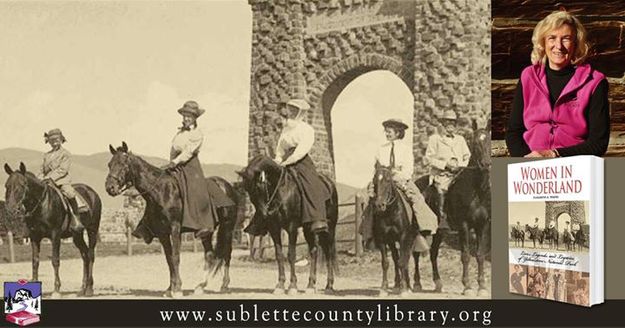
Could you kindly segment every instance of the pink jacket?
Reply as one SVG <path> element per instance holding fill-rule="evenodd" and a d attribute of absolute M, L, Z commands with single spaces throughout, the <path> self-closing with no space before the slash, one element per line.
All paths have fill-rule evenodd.
<path fill-rule="evenodd" d="M 524 124 L 527 130 L 523 135 L 525 141 L 532 151 L 568 147 L 576 145 L 585 141 L 588 131 L 587 123 L 584 116 L 584 111 L 587 106 L 591 96 L 599 84 L 606 77 L 601 73 L 593 69 L 587 64 L 580 65 L 575 68 L 574 75 L 562 91 L 552 110 L 549 97 L 545 67 L 542 63 L 525 68 L 520 76 L 523 89 L 524 110 L 523 114 Z"/>

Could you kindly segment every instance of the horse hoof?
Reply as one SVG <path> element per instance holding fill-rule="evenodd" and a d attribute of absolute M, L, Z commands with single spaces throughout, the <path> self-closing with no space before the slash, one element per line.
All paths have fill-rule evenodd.
<path fill-rule="evenodd" d="M 52 293 L 51 296 L 52 299 L 59 299 L 61 298 L 61 294 L 60 293 L 55 291 L 55 292 Z"/>
<path fill-rule="evenodd" d="M 230 291 L 230 289 L 226 286 L 224 286 L 220 288 L 220 293 L 229 293 Z"/>
<path fill-rule="evenodd" d="M 328 295 L 335 295 L 336 293 L 336 291 L 332 288 L 326 288 L 324 291 L 325 294 Z"/>
<path fill-rule="evenodd" d="M 475 289 L 470 288 L 466 288 L 463 293 L 463 295 L 470 297 L 474 297 L 477 296 L 477 293 Z"/>
<path fill-rule="evenodd" d="M 412 290 L 414 293 L 418 293 L 423 291 L 423 290 L 422 286 L 413 286 Z"/>
<path fill-rule="evenodd" d="M 169 290 L 165 290 L 163 293 L 163 297 L 168 298 L 172 297 L 172 293 L 171 290 L 167 289 Z"/>
<path fill-rule="evenodd" d="M 443 290 L 443 285 L 441 281 L 440 280 L 436 280 L 438 281 L 435 281 L 435 290 L 433 290 L 437 293 L 441 293 Z"/>
<path fill-rule="evenodd" d="M 287 294 L 292 296 L 293 295 L 297 295 L 298 293 L 298 289 L 296 288 L 289 288 L 287 292 Z"/>
<path fill-rule="evenodd" d="M 490 291 L 488 289 L 484 288 L 480 288 L 478 291 L 478 296 L 481 297 L 490 297 Z"/>
<path fill-rule="evenodd" d="M 305 293 L 305 294 L 310 295 L 316 294 L 316 289 L 314 288 L 306 288 Z"/>
<path fill-rule="evenodd" d="M 194 294 L 195 296 L 199 296 L 204 295 L 204 291 L 203 287 L 202 287 L 199 286 L 194 289 Z"/>
<path fill-rule="evenodd" d="M 280 288 L 275 288 L 273 292 L 274 295 L 284 295 L 285 292 L 284 289 Z"/>
<path fill-rule="evenodd" d="M 388 292 L 385 290 L 380 290 L 378 294 L 379 297 L 386 297 L 388 296 Z"/>
<path fill-rule="evenodd" d="M 177 292 L 172 292 L 171 294 L 171 298 L 175 299 L 179 299 L 183 297 L 183 295 L 182 291 L 175 291 Z"/>
<path fill-rule="evenodd" d="M 78 294 L 78 296 L 85 297 L 92 297 L 94 294 L 93 289 L 84 289 L 86 290 L 81 290 Z"/>

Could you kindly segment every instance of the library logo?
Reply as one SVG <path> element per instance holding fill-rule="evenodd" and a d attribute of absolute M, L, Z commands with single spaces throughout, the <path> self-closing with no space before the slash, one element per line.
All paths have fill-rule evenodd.
<path fill-rule="evenodd" d="M 42 294 L 41 282 L 29 282 L 25 279 L 21 279 L 16 282 L 4 282 L 4 307 L 5 317 L 7 321 L 22 326 L 29 325 L 40 321 Z"/>

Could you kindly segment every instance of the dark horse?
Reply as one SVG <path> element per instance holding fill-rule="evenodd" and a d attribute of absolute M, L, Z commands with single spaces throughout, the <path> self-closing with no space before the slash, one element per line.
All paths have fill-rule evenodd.
<path fill-rule="evenodd" d="M 146 201 L 146 208 L 144 217 L 153 234 L 158 238 L 163 248 L 170 273 L 170 286 L 165 292 L 165 296 L 176 298 L 182 296 L 182 284 L 179 271 L 182 225 L 182 200 L 177 181 L 172 175 L 148 163 L 144 160 L 128 151 L 127 145 L 124 141 L 118 149 L 109 146 L 110 152 L 114 155 L 108 165 L 109 171 L 106 182 L 106 190 L 112 196 L 117 196 L 130 186 L 134 186 Z M 211 272 L 216 273 L 219 268 L 224 267 L 224 275 L 221 290 L 226 292 L 230 281 L 229 270 L 232 248 L 232 242 L 233 232 L 237 217 L 237 210 L 236 205 L 220 210 L 217 237 L 217 243 L 214 250 L 212 243 L 212 233 L 203 235 L 201 240 L 204 248 L 206 264 L 205 268 L 206 274 L 205 280 L 196 287 L 195 292 L 200 295 L 207 283 Z M 234 189 L 227 181 L 216 177 L 211 177 L 230 198 L 237 202 L 238 198 Z"/>
<path fill-rule="evenodd" d="M 580 227 L 580 229 L 575 232 L 574 236 L 575 238 L 573 251 L 577 250 L 581 251 L 586 247 L 587 238 L 585 232 L 584 232 L 582 227 Z"/>
<path fill-rule="evenodd" d="M 382 277 L 381 296 L 386 296 L 388 287 L 387 273 L 389 265 L 387 257 L 387 250 L 390 249 L 395 269 L 395 287 L 403 296 L 407 295 L 410 285 L 409 271 L 408 266 L 418 231 L 418 227 L 413 222 L 400 198 L 400 192 L 393 181 L 391 169 L 380 165 L 376 165 L 376 170 L 373 180 L 375 195 L 374 205 L 372 209 L 373 219 L 373 232 L 375 243 L 381 253 Z M 399 243 L 399 250 L 398 250 L 395 243 Z"/>
<path fill-rule="evenodd" d="M 556 227 L 550 227 L 552 228 L 547 227 L 544 231 L 544 240 L 548 242 L 550 250 L 551 249 L 555 249 L 557 250 L 559 246 L 559 235 L 558 231 Z"/>
<path fill-rule="evenodd" d="M 470 284 L 468 275 L 471 252 L 471 231 L 475 231 L 476 239 L 476 258 L 478 266 L 478 280 L 479 288 L 478 293 L 482 296 L 488 295 L 484 272 L 484 262 L 490 250 L 490 234 L 491 224 L 490 209 L 491 205 L 490 166 L 490 133 L 488 129 L 479 128 L 473 123 L 474 132 L 468 144 L 472 154 L 467 167 L 462 168 L 448 188 L 444 209 L 447 215 L 448 222 L 453 230 L 459 231 L 459 238 L 462 264 L 463 268 L 462 281 L 465 288 L 463 294 L 471 296 L 475 293 Z M 438 203 L 439 199 L 436 188 L 429 180 L 430 176 L 423 176 L 417 180 L 416 184 L 422 192 L 430 208 L 440 216 Z M 433 278 L 436 285 L 436 291 L 441 292 L 443 287 L 437 267 L 437 260 L 439 249 L 445 234 L 439 232 L 434 235 L 430 252 L 430 258 L 433 269 Z M 415 290 L 420 289 L 419 262 L 419 256 L 415 253 Z"/>
<path fill-rule="evenodd" d="M 32 251 L 32 281 L 38 280 L 40 244 L 43 238 L 49 238 L 52 243 L 52 263 L 55 274 L 55 281 L 53 298 L 59 297 L 61 284 L 59 275 L 61 239 L 72 237 L 75 245 L 79 250 L 83 261 L 83 279 L 79 296 L 93 296 L 93 266 L 95 258 L 95 250 L 101 215 L 101 200 L 95 191 L 87 185 L 81 184 L 73 184 L 74 188 L 85 200 L 89 206 L 89 212 L 79 214 L 79 221 L 84 225 L 88 240 L 88 245 L 84 240 L 82 231 L 73 233 L 69 230 L 67 217 L 68 213 L 60 195 L 51 185 L 38 179 L 31 172 L 27 172 L 25 165 L 21 163 L 18 171 L 13 171 L 7 163 L 4 167 L 9 176 L 6 185 L 6 202 L 7 212 L 10 216 L 24 219 L 28 228 Z"/>
<path fill-rule="evenodd" d="M 514 240 L 515 242 L 515 246 L 519 246 L 524 247 L 525 234 L 524 230 L 513 227 L 511 232 L 511 236 Z"/>
<path fill-rule="evenodd" d="M 249 195 L 250 199 L 256 210 L 255 219 L 262 220 L 267 226 L 275 247 L 275 253 L 279 271 L 279 280 L 274 290 L 274 294 L 284 293 L 286 280 L 284 266 L 284 258 L 282 249 L 281 230 L 286 230 L 288 234 L 288 259 L 291 271 L 288 294 L 297 294 L 297 279 L 295 269 L 296 251 L 298 228 L 303 226 L 304 236 L 308 245 L 311 260 L 309 280 L 306 293 L 315 293 L 317 263 L 319 259 L 319 247 L 323 252 L 327 265 L 327 284 L 325 288 L 326 293 L 334 293 L 334 272 L 337 268 L 336 259 L 335 230 L 338 219 L 338 198 L 335 185 L 330 179 L 322 175 L 322 179 L 331 191 L 331 197 L 326 203 L 327 220 L 329 228 L 327 232 L 313 233 L 309 224 L 303 224 L 301 220 L 301 210 L 302 195 L 295 181 L 288 168 L 283 168 L 266 155 L 260 155 L 253 158 L 245 169 L 237 173 L 242 177 L 243 186 Z"/>
<path fill-rule="evenodd" d="M 536 242 L 538 241 L 540 246 L 542 247 L 543 241 L 544 239 L 543 230 L 537 227 L 530 227 L 529 224 L 525 224 L 525 229 L 529 234 L 529 239 L 533 241 L 533 248 L 536 248 Z"/>

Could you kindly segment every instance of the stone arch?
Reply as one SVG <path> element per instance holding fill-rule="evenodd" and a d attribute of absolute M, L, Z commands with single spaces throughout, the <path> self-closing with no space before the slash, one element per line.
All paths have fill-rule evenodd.
<path fill-rule="evenodd" d="M 486 119 L 490 110 L 489 93 L 490 56 L 489 37 L 489 1 L 468 2 L 464 0 L 335 0 L 248 0 L 253 13 L 251 83 L 248 150 L 250 158 L 260 153 L 268 152 L 275 147 L 279 131 L 275 123 L 276 113 L 280 103 L 292 98 L 307 99 L 312 106 L 307 120 L 316 130 L 316 141 L 311 154 L 319 171 L 335 177 L 332 149 L 330 108 L 340 90 L 357 76 L 373 70 L 389 70 L 405 82 L 414 98 L 413 146 L 417 160 L 415 167 L 416 174 L 425 173 L 423 158 L 429 135 L 439 124 L 438 118 L 445 110 L 452 109 L 467 122 L 474 118 Z"/>
<path fill-rule="evenodd" d="M 310 113 L 309 120 L 313 122 L 323 121 L 323 130 L 317 132 L 319 144 L 317 148 L 318 152 L 315 156 L 321 162 L 332 163 L 333 169 L 335 162 L 333 148 L 333 141 L 331 115 L 332 108 L 336 100 L 343 90 L 353 81 L 360 76 L 369 72 L 380 70 L 385 70 L 391 72 L 404 82 L 408 90 L 412 90 L 413 81 L 411 72 L 405 69 L 403 63 L 391 57 L 379 54 L 362 54 L 347 58 L 335 64 L 333 68 L 327 71 L 314 85 L 310 87 L 311 91 L 308 100 L 314 108 L 321 109 Z"/>
<path fill-rule="evenodd" d="M 567 214 L 571 219 L 571 226 L 575 223 L 579 224 L 580 226 L 584 226 L 586 223 L 586 219 L 583 201 L 562 201 L 558 202 L 546 202 L 545 212 L 545 226 L 548 226 L 548 224 L 552 219 L 555 222 L 557 230 L 561 232 L 565 228 L 562 226 L 564 223 L 564 221 L 560 220 L 563 214 Z"/>

